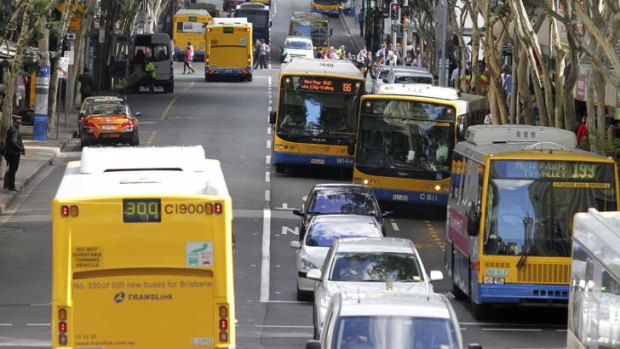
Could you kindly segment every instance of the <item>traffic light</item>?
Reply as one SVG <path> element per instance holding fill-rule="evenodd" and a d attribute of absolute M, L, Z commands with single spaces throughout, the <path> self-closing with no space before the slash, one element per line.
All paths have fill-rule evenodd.
<path fill-rule="evenodd" d="M 399 10 L 399 6 L 397 2 L 393 2 L 391 3 L 390 4 L 390 18 L 393 20 L 398 20 L 399 18 L 399 13 L 398 15 Z"/>

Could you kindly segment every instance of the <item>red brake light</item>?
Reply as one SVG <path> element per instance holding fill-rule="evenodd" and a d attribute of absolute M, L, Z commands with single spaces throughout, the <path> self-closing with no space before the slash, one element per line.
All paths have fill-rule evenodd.
<path fill-rule="evenodd" d="M 215 211 L 215 214 L 222 214 L 223 210 L 223 205 L 220 203 L 215 203 L 214 207 Z"/>
<path fill-rule="evenodd" d="M 64 333 L 68 332 L 67 331 L 67 324 L 64 322 L 60 322 L 59 325 L 59 332 Z"/>
<path fill-rule="evenodd" d="M 220 319 L 219 322 L 219 328 L 222 330 L 226 330 L 228 327 L 228 323 L 227 319 Z"/>
<path fill-rule="evenodd" d="M 134 125 L 132 121 L 128 121 L 123 123 L 120 125 L 123 127 L 133 127 Z"/>
<path fill-rule="evenodd" d="M 84 129 L 85 128 L 96 128 L 96 125 L 93 123 L 88 121 L 83 124 Z"/>
<path fill-rule="evenodd" d="M 69 215 L 70 210 L 68 205 L 64 205 L 62 206 L 61 207 L 61 217 L 68 217 Z"/>

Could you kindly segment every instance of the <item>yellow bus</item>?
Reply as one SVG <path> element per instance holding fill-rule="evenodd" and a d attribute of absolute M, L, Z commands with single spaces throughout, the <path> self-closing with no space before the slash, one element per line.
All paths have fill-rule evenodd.
<path fill-rule="evenodd" d="M 481 121 L 488 112 L 485 97 L 458 93 L 455 89 L 422 84 L 386 84 L 381 86 L 377 94 L 363 96 L 360 107 L 353 177 L 353 183 L 366 185 L 373 188 L 378 200 L 443 206 L 447 205 L 447 198 L 453 147 L 462 136 L 467 125 Z"/>
<path fill-rule="evenodd" d="M 202 146 L 188 147 L 118 148 L 84 148 L 81 160 L 69 163 L 52 204 L 53 246 L 52 277 L 52 348 L 189 348 L 236 348 L 233 263 L 232 204 L 219 161 L 205 158 Z"/>
<path fill-rule="evenodd" d="M 270 113 L 270 123 L 275 126 L 272 161 L 277 172 L 283 172 L 288 165 L 306 165 L 351 168 L 353 164 L 353 157 L 348 154 L 348 148 L 353 146 L 355 139 L 356 115 L 358 103 L 365 87 L 365 80 L 362 73 L 351 62 L 335 60 L 309 59 L 298 59 L 282 66 L 279 81 L 277 110 Z"/>
<path fill-rule="evenodd" d="M 569 298 L 569 284 L 571 277 L 571 260 L 573 215 L 592 208 L 602 211 L 617 210 L 619 201 L 617 166 L 613 159 L 576 149 L 576 137 L 573 132 L 549 127 L 510 125 L 480 125 L 467 128 L 466 141 L 457 143 L 454 151 L 447 212 L 445 263 L 452 285 L 452 293 L 458 298 L 469 298 L 474 318 L 484 319 L 494 303 L 524 307 L 531 306 L 566 306 Z"/>
<path fill-rule="evenodd" d="M 330 37 L 332 34 L 332 30 L 330 26 L 329 19 L 323 15 L 316 13 L 312 13 L 308 14 L 303 12 L 295 12 L 289 23 L 289 27 L 288 36 L 298 36 L 311 38 L 315 51 L 315 57 L 320 57 L 330 46 Z"/>
<path fill-rule="evenodd" d="M 338 16 L 341 11 L 348 14 L 351 9 L 352 0 L 311 0 L 311 6 L 312 12 L 315 12 L 332 16 Z"/>
<path fill-rule="evenodd" d="M 593 208 L 585 212 L 576 214 L 574 220 L 572 261 L 568 313 L 567 348 L 574 349 L 603 349 L 620 348 L 620 212 L 599 212 Z"/>
<path fill-rule="evenodd" d="M 248 23 L 246 18 L 214 18 L 213 22 L 209 23 L 206 28 L 205 35 L 206 45 L 205 70 L 205 80 L 209 81 L 217 77 L 230 77 L 235 76 L 247 81 L 252 81 L 253 67 L 253 42 L 252 23 Z"/>
<path fill-rule="evenodd" d="M 173 36 L 175 58 L 179 61 L 183 61 L 188 42 L 191 42 L 194 47 L 194 60 L 204 61 L 205 48 L 206 49 L 204 36 L 205 26 L 212 21 L 212 17 L 207 10 L 200 9 L 181 9 L 176 12 L 173 19 L 174 23 Z"/>

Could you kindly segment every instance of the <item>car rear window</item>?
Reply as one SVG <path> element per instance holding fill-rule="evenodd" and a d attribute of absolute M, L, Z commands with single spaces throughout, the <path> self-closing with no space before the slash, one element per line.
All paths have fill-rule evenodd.
<path fill-rule="evenodd" d="M 341 252 L 336 254 L 330 280 L 337 281 L 404 281 L 419 282 L 423 281 L 421 269 L 414 253 L 384 252 Z"/>
<path fill-rule="evenodd" d="M 308 231 L 306 245 L 316 247 L 330 247 L 336 239 L 354 237 L 378 237 L 382 236 L 380 229 L 377 225 L 366 222 L 340 222 L 336 223 L 332 222 L 320 222 L 309 225 Z"/>
<path fill-rule="evenodd" d="M 309 210 L 312 213 L 327 214 L 341 213 L 367 215 L 375 215 L 377 212 L 376 208 L 370 194 L 366 193 L 346 192 L 322 192 L 317 194 Z"/>

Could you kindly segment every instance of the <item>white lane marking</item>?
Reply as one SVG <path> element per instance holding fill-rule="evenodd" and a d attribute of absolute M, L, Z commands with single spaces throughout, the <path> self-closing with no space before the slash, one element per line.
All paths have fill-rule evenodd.
<path fill-rule="evenodd" d="M 265 201 L 270 201 L 270 190 L 265 190 Z"/>
<path fill-rule="evenodd" d="M 313 326 L 295 325 L 256 325 L 257 328 L 313 328 Z M 302 303 L 304 302 L 300 302 L 298 303 Z"/>
<path fill-rule="evenodd" d="M 265 182 L 269 183 L 270 181 L 270 172 L 265 172 Z"/>
<path fill-rule="evenodd" d="M 270 155 L 266 155 L 266 163 L 268 166 L 271 162 L 271 157 Z"/>
<path fill-rule="evenodd" d="M 43 326 L 48 327 L 51 325 L 48 323 L 27 323 L 26 326 Z"/>
<path fill-rule="evenodd" d="M 7 326 L 5 327 L 13 326 L 13 324 L 11 323 L 0 323 L 0 326 Z"/>
<path fill-rule="evenodd" d="M 481 328 L 482 331 L 497 332 L 541 332 L 544 330 L 540 329 L 533 329 L 513 328 Z"/>
<path fill-rule="evenodd" d="M 270 135 L 271 135 L 272 131 L 272 127 L 270 126 L 268 126 L 267 130 L 267 134 Z"/>
<path fill-rule="evenodd" d="M 288 208 L 288 204 L 286 202 L 284 203 L 283 203 L 281 207 L 275 207 L 276 210 L 292 210 L 292 208 Z"/>
<path fill-rule="evenodd" d="M 267 140 L 266 143 L 266 148 L 269 149 L 271 148 L 271 140 Z"/>
<path fill-rule="evenodd" d="M 399 231 L 399 228 L 396 222 L 391 222 L 391 225 L 394 231 Z"/>
<path fill-rule="evenodd" d="M 263 225 L 262 248 L 261 275 L 261 279 L 260 302 L 269 302 L 270 276 L 270 233 L 271 209 L 263 209 Z"/>
<path fill-rule="evenodd" d="M 0 347 L 16 348 L 21 347 L 34 347 L 32 348 L 41 347 L 50 347 L 51 345 L 51 341 L 49 340 L 37 340 L 23 339 L 19 339 L 15 338 L 13 342 L 4 342 L 0 343 Z"/>

